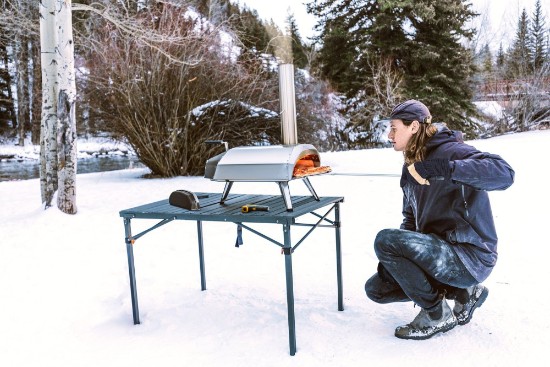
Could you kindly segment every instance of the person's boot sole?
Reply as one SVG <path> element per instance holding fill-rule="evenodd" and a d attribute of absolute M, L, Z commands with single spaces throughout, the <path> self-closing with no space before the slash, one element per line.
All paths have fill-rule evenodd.
<path fill-rule="evenodd" d="M 452 329 L 458 325 L 458 323 L 455 317 L 455 322 L 450 323 L 442 328 L 431 334 L 425 335 L 420 335 L 416 336 L 412 335 L 399 335 L 396 331 L 395 335 L 397 338 L 407 340 L 425 340 L 430 338 L 440 333 L 444 333 L 451 330 Z"/>
<path fill-rule="evenodd" d="M 488 296 L 489 290 L 488 292 L 488 288 L 484 287 L 484 289 L 476 302 L 470 310 L 470 311 L 467 318 L 463 321 L 458 321 L 458 325 L 465 325 L 470 322 L 471 319 L 476 308 L 481 307 L 482 305 L 485 301 Z"/>

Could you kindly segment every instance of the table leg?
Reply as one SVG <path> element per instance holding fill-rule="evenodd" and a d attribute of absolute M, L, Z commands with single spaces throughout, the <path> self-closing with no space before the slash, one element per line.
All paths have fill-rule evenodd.
<path fill-rule="evenodd" d="M 131 295 L 133 318 L 134 324 L 140 324 L 137 293 L 135 271 L 134 263 L 133 246 L 132 241 L 128 240 L 131 238 L 131 223 L 129 218 L 124 218 L 124 223 L 126 239 L 126 244 L 128 263 L 129 272 L 129 276 Z"/>
<path fill-rule="evenodd" d="M 200 274 L 201 278 L 201 289 L 202 291 L 206 290 L 205 270 L 204 261 L 203 240 L 202 222 L 197 220 L 198 245 L 199 249 Z"/>
<path fill-rule="evenodd" d="M 289 334 L 289 341 L 290 355 L 295 355 L 296 351 L 296 337 L 295 324 L 294 301 L 293 282 L 291 248 L 290 225 L 283 225 L 284 237 L 284 247 L 283 249 L 285 256 L 286 283 L 287 293 L 288 320 Z"/>
<path fill-rule="evenodd" d="M 342 259 L 341 248 L 340 217 L 340 203 L 336 202 L 335 205 L 335 222 L 336 244 L 337 270 L 337 277 L 338 299 L 338 311 L 344 311 L 343 300 L 343 292 L 342 269 Z"/>

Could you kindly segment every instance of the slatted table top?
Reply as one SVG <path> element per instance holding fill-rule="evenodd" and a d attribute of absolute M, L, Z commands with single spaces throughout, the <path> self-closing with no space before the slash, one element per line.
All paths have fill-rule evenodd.
<path fill-rule="evenodd" d="M 319 202 L 311 196 L 292 196 L 293 211 L 287 211 L 281 195 L 261 195 L 239 194 L 230 194 L 223 204 L 220 204 L 222 193 L 195 193 L 199 199 L 200 210 L 188 210 L 170 205 L 167 199 L 120 211 L 120 216 L 124 218 L 167 219 L 171 218 L 181 220 L 246 222 L 267 223 L 294 223 L 296 218 L 336 202 L 343 202 L 344 197 L 320 197 Z M 241 211 L 243 205 L 264 205 L 269 207 L 269 211 L 256 211 L 245 213 Z"/>

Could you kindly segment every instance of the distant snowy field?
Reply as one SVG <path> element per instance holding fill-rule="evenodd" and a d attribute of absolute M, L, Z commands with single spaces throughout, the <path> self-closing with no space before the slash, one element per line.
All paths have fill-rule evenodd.
<path fill-rule="evenodd" d="M 1 209 L 0 214 L 0 366 L 19 367 L 177 366 L 226 367 L 259 366 L 331 367 L 336 366 L 387 366 L 399 364 L 410 366 L 544 366 L 550 330 L 548 280 L 550 276 L 548 226 L 549 199 L 546 160 L 550 153 L 550 130 L 528 132 L 469 142 L 479 149 L 501 155 L 516 169 L 516 183 L 507 191 L 490 193 L 499 239 L 499 263 L 485 284 L 491 290 L 488 298 L 469 323 L 425 341 L 403 341 L 392 336 L 396 326 L 410 322 L 420 310 L 411 303 L 377 305 L 366 298 L 363 288 L 365 280 L 375 272 L 377 261 L 371 245 L 379 229 L 400 226 L 402 194 L 398 184 L 403 156 L 390 148 L 327 153 L 321 155 L 322 163 L 332 167 L 334 173 L 383 173 L 389 176 L 324 175 L 310 178 L 319 196 L 345 196 L 341 212 L 342 224 L 344 311 L 337 311 L 334 230 L 319 227 L 293 254 L 297 344 L 297 355 L 289 357 L 284 261 L 278 247 L 250 232 L 243 233 L 244 245 L 235 249 L 236 225 L 229 223 L 204 223 L 207 291 L 201 292 L 195 223 L 176 221 L 143 236 L 134 245 L 141 324 L 133 326 L 123 223 L 118 211 L 165 198 L 174 190 L 221 192 L 224 184 L 199 177 L 179 177 L 168 179 L 142 179 L 147 168 L 77 175 L 77 215 L 62 215 L 56 208 L 41 209 L 39 179 L 0 182 Z M 232 192 L 280 195 L 277 185 L 271 183 L 235 183 Z M 279 225 L 259 225 L 255 228 L 280 240 L 283 236 Z M 289 184 L 292 195 L 308 195 L 307 187 L 297 180 Z M 151 226 L 157 221 L 133 220 L 134 234 Z M 299 228 L 293 230 L 293 241 L 300 239 Z"/>

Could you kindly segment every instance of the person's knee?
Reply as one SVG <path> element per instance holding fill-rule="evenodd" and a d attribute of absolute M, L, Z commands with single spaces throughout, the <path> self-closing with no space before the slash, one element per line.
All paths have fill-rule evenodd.
<path fill-rule="evenodd" d="M 374 250 L 378 257 L 383 253 L 393 252 L 393 250 L 396 244 L 400 242 L 396 240 L 400 237 L 401 230 L 397 229 L 384 229 L 379 231 L 375 239 L 374 244 Z"/>
<path fill-rule="evenodd" d="M 383 281 L 380 277 L 378 273 L 375 273 L 365 284 L 365 291 L 368 298 L 373 301 L 380 304 L 386 304 L 396 302 L 400 302 L 411 301 L 408 297 L 397 283 L 387 282 Z"/>
<path fill-rule="evenodd" d="M 365 292 L 368 298 L 373 301 L 377 303 L 383 303 L 383 298 L 384 298 L 380 291 L 380 283 L 377 273 L 370 278 L 366 281 L 365 286 Z"/>

